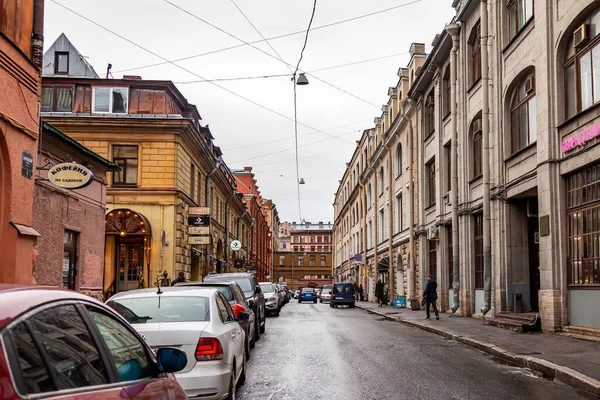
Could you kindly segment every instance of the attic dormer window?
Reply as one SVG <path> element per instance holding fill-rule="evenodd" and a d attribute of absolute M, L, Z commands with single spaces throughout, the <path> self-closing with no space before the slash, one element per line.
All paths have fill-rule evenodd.
<path fill-rule="evenodd" d="M 128 93 L 128 88 L 114 88 L 98 87 L 93 89 L 93 111 L 96 113 L 127 113 Z"/>
<path fill-rule="evenodd" d="M 54 70 L 55 74 L 66 75 L 68 74 L 69 58 L 69 53 L 67 52 L 57 52 L 55 53 L 55 57 Z"/>

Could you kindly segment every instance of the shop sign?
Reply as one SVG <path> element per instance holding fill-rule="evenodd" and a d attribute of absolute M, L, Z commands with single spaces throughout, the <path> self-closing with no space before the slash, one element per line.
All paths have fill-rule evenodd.
<path fill-rule="evenodd" d="M 32 154 L 28 150 L 24 150 L 22 153 L 22 176 L 27 177 L 25 178 L 31 179 L 32 177 L 33 165 L 33 159 Z"/>
<path fill-rule="evenodd" d="M 210 215 L 210 208 L 208 207 L 190 207 L 188 210 L 188 215 Z"/>
<path fill-rule="evenodd" d="M 561 149 L 563 153 L 565 153 L 574 149 L 579 146 L 582 146 L 589 141 L 599 136 L 600 136 L 600 123 L 598 123 L 589 128 L 584 130 L 565 140 L 561 144 Z"/>
<path fill-rule="evenodd" d="M 208 226 L 188 226 L 188 234 L 191 235 L 209 235 L 210 233 L 210 227 Z"/>
<path fill-rule="evenodd" d="M 244 259 L 235 259 L 234 263 L 234 267 L 237 269 L 239 269 L 243 268 L 244 264 Z"/>
<path fill-rule="evenodd" d="M 48 179 L 57 186 L 68 189 L 79 189 L 88 186 L 93 180 L 93 173 L 86 167 L 76 163 L 62 163 L 56 165 L 49 169 L 48 174 Z"/>
<path fill-rule="evenodd" d="M 210 226 L 210 216 L 206 215 L 188 215 L 187 220 L 187 225 L 190 226 L 197 226 L 195 227 L 206 226 L 206 227 Z"/>
<path fill-rule="evenodd" d="M 189 236 L 188 239 L 188 244 L 193 245 L 208 245 L 210 240 L 210 236 Z"/>

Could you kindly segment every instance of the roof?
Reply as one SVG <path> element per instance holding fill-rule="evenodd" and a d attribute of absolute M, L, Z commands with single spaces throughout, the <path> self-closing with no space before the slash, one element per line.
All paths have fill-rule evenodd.
<path fill-rule="evenodd" d="M 59 137 L 60 139 L 81 151 L 95 160 L 105 166 L 110 170 L 121 170 L 117 165 L 94 152 L 62 132 L 52 125 L 44 121 L 43 122 L 43 128 Z"/>
<path fill-rule="evenodd" d="M 74 77 L 84 77 L 99 78 L 99 76 L 91 65 L 87 60 L 75 47 L 65 34 L 61 33 L 59 36 L 43 55 L 43 76 L 54 76 L 54 66 L 55 58 L 54 56 L 56 52 L 67 52 L 77 57 L 73 60 L 69 60 L 69 76 Z"/>

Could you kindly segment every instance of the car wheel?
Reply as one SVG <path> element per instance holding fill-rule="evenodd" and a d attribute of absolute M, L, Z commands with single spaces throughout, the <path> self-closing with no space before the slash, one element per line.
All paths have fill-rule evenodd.
<path fill-rule="evenodd" d="M 235 368 L 233 368 L 231 374 L 228 392 L 228 396 L 227 399 L 230 400 L 235 400 L 237 396 L 236 395 L 235 377 Z"/>
<path fill-rule="evenodd" d="M 244 385 L 244 384 L 246 380 L 246 359 L 245 357 L 243 362 L 242 369 L 237 384 L 238 387 Z"/>
<path fill-rule="evenodd" d="M 300 305 L 302 301 L 299 299 L 298 298 L 298 302 Z"/>
<path fill-rule="evenodd" d="M 349 306 L 349 308 L 354 308 L 355 306 L 354 302 L 353 304 L 352 302 Z"/>
<path fill-rule="evenodd" d="M 331 303 L 330 302 L 330 307 L 332 308 L 335 306 Z"/>
<path fill-rule="evenodd" d="M 278 317 L 280 314 L 281 309 L 280 308 L 273 314 Z"/>
<path fill-rule="evenodd" d="M 313 302 L 315 305 L 317 302 L 316 298 Z"/>
<path fill-rule="evenodd" d="M 322 298 L 320 301 L 321 305 L 323 302 Z"/>
<path fill-rule="evenodd" d="M 256 325 L 255 323 L 255 342 L 258 342 L 260 339 L 260 329 L 259 327 L 260 321 L 259 319 Z"/>

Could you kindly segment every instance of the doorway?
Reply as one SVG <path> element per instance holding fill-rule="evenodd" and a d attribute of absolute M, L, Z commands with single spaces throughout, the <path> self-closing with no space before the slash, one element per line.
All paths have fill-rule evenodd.
<path fill-rule="evenodd" d="M 132 237 L 127 242 L 119 241 L 118 246 L 118 255 L 116 264 L 117 268 L 117 291 L 123 291 L 137 289 L 139 285 L 140 274 L 143 270 L 144 246 L 143 237 Z"/>
<path fill-rule="evenodd" d="M 528 218 L 528 249 L 529 263 L 530 307 L 532 312 L 539 312 L 539 300 L 540 280 L 539 257 L 539 224 L 537 216 Z"/>

